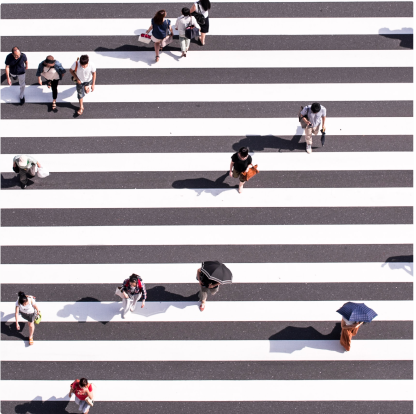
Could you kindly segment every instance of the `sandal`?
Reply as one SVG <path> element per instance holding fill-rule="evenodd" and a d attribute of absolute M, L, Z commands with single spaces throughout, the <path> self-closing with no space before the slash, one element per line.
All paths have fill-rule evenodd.
<path fill-rule="evenodd" d="M 33 337 L 29 338 L 29 345 L 33 345 L 34 344 Z"/>
<path fill-rule="evenodd" d="M 200 304 L 199 308 L 201 312 L 204 311 L 205 307 L 205 303 L 201 303 L 201 306 Z"/>
<path fill-rule="evenodd" d="M 80 108 L 77 112 L 78 115 L 82 115 L 82 114 L 84 110 L 84 108 Z"/>
<path fill-rule="evenodd" d="M 156 56 L 155 61 L 158 62 L 159 62 L 160 57 L 158 56 Z"/>
<path fill-rule="evenodd" d="M 53 102 L 52 105 L 52 110 L 56 110 L 57 107 L 56 102 Z"/>

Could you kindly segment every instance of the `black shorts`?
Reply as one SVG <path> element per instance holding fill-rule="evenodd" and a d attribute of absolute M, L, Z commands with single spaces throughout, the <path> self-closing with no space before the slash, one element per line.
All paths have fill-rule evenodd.
<path fill-rule="evenodd" d="M 206 17 L 205 20 L 205 24 L 200 26 L 201 28 L 201 33 L 208 33 L 209 31 L 209 17 Z"/>

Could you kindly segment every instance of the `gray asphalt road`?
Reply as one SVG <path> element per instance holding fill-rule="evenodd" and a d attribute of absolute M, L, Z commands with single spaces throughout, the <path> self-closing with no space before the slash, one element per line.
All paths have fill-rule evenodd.
<path fill-rule="evenodd" d="M 191 97 L 187 103 L 86 103 L 82 119 L 98 122 L 102 119 L 156 118 L 156 126 L 168 113 L 171 118 L 226 118 L 293 118 L 293 135 L 206 136 L 178 137 L 145 137 L 93 136 L 59 138 L 54 136 L 60 120 L 74 118 L 78 103 L 58 103 L 58 112 L 52 112 L 49 104 L 1 104 L 1 120 L 16 123 L 15 136 L 2 137 L 2 154 L 54 154 L 123 153 L 203 153 L 234 152 L 247 145 L 254 154 L 261 152 L 305 152 L 304 138 L 296 132 L 299 107 L 307 102 L 234 102 L 230 96 L 226 102 L 193 102 Z M 38 361 L 2 361 L 1 370 L 2 380 L 64 380 L 69 383 L 82 376 L 107 381 L 220 380 L 324 381 L 355 380 L 408 380 L 413 378 L 413 360 L 318 361 L 156 361 L 131 363 L 127 354 L 124 361 Z M 25 246 L 24 236 L 20 246 L 1 246 L 2 264 L 128 264 L 193 263 L 211 259 L 232 263 L 382 263 L 395 274 L 405 271 L 406 262 L 413 262 L 413 244 L 299 245 L 261 245 L 252 234 L 252 245 L 239 245 L 239 234 L 233 245 L 204 245 L 203 235 L 199 245 L 123 246 Z M 306 204 L 300 208 L 170 208 L 32 209 L 30 203 L 1 211 L 2 226 L 13 226 L 24 232 L 28 226 L 34 234 L 43 226 L 272 225 L 315 225 L 412 224 L 413 207 L 312 208 Z M 174 340 L 193 341 L 291 341 L 301 349 L 305 340 L 322 349 L 322 342 L 339 340 L 341 329 L 339 321 L 308 321 L 307 313 L 303 321 L 291 321 L 291 314 L 286 321 L 246 322 L 115 322 L 96 320 L 90 323 L 62 322 L 42 322 L 36 329 L 33 353 L 36 357 L 36 344 L 45 341 L 94 341 L 98 348 L 100 341 L 113 341 L 116 353 L 118 341 Z M 200 85 L 199 91 L 211 84 L 290 84 L 375 83 L 413 83 L 413 67 L 395 67 L 395 61 L 386 62 L 384 67 L 325 68 L 310 60 L 301 68 L 217 68 L 208 70 L 182 69 L 99 69 L 97 86 L 123 84 Z M 110 51 L 151 51 L 138 43 L 136 36 L 61 36 L 55 19 L 96 19 L 151 18 L 158 9 L 166 8 L 169 17 L 179 16 L 181 3 L 32 4 L 2 4 L 2 19 L 46 19 L 50 19 L 50 36 L 2 36 L 1 48 L 4 53 L 16 44 L 28 55 L 30 66 L 26 79 L 28 85 L 38 84 L 35 74 L 38 63 L 30 59 L 31 52 L 55 53 L 74 52 L 74 60 L 81 50 L 105 54 Z M 409 414 L 413 412 L 412 401 L 355 401 L 354 394 L 365 390 L 339 390 L 339 397 L 345 401 L 303 401 L 299 394 L 299 401 L 195 402 L 141 402 L 97 402 L 92 413 L 109 414 L 125 412 L 188 414 L 199 412 L 206 414 L 334 414 Z M 224 286 L 208 300 L 229 302 L 230 307 L 238 301 L 336 301 L 350 299 L 362 301 L 409 301 L 413 299 L 413 283 L 381 281 L 370 283 L 257 283 L 253 274 L 253 282 Z M 228 177 L 226 164 L 223 171 L 205 172 L 171 172 L 52 173 L 46 180 L 34 178 L 26 190 L 26 198 L 38 190 L 106 189 L 193 189 L 198 196 L 206 189 L 236 189 L 237 181 Z M 284 50 L 297 52 L 301 61 L 305 50 L 375 50 L 405 53 L 413 48 L 413 36 L 392 29 L 386 35 L 286 36 L 208 36 L 205 48 L 192 41 L 190 53 L 209 51 Z M 413 17 L 413 3 L 388 1 L 350 2 L 305 2 L 267 3 L 214 3 L 209 15 L 214 18 L 344 18 L 353 18 Z M 247 188 L 387 188 L 413 186 L 413 171 L 317 171 L 264 171 L 246 184 Z M 36 296 L 39 302 L 68 302 L 65 309 L 73 313 L 79 302 L 120 301 L 114 295 L 115 285 L 101 282 L 98 274 L 96 284 L 43 284 L 35 280 L 29 285 L 22 286 L 16 273 L 16 283 L 2 284 L 1 297 L 2 302 L 14 302 L 20 288 Z M 323 148 L 318 135 L 313 141 L 314 152 L 343 152 L 347 158 L 349 152 L 413 152 L 413 135 L 361 135 L 359 129 L 351 136 L 328 136 Z M 328 109 L 328 117 L 371 117 L 375 124 L 391 122 L 392 117 L 413 117 L 413 101 L 376 101 L 369 95 L 365 100 L 322 102 Z M 172 306 L 197 308 L 197 281 L 180 284 L 172 279 L 172 283 L 146 284 L 149 302 L 166 302 Z M 354 341 L 413 340 L 413 323 L 409 321 L 385 321 L 377 320 L 361 327 Z M 2 401 L 2 413 L 59 414 L 79 412 L 72 401 Z M 1 324 L 1 340 L 26 350 L 21 342 L 28 340 L 28 324 L 22 322 L 20 332 L 10 318 Z M 23 119 L 51 121 L 49 137 L 20 138 L 19 123 Z M 3 197 L 18 195 L 7 191 L 22 191 L 11 168 L 1 174 Z M 180 50 L 177 36 L 166 52 Z M 60 85 L 73 85 L 67 73 Z M 6 85 L 5 75 L 2 69 L 1 82 Z"/>

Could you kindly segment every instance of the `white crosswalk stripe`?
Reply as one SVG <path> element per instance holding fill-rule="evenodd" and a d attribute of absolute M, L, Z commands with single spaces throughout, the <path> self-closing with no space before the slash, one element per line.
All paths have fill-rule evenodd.
<path fill-rule="evenodd" d="M 2 365 L 2 412 L 52 413 L 76 409 L 67 395 L 69 385 L 75 378 L 85 377 L 95 384 L 93 413 L 112 414 L 123 411 L 183 414 L 199 411 L 235 414 L 288 412 L 411 413 L 413 396 L 413 217 L 413 78 L 413 16 L 406 0 L 354 1 L 219 0 L 213 3 L 205 49 L 192 42 L 188 56 L 182 59 L 178 39 L 164 50 L 157 64 L 153 48 L 143 48 L 136 38 L 147 29 L 157 8 L 165 7 L 173 26 L 183 4 L 157 1 L 69 0 L 11 0 L 2 5 L 2 61 L 17 44 L 28 57 L 24 107 L 19 107 L 19 86 L 2 81 L 1 96 L 2 245 L 1 355 Z M 79 102 L 68 72 L 59 85 L 58 112 L 49 111 L 52 90 L 39 85 L 34 71 L 49 53 L 68 70 L 78 56 L 87 53 L 98 69 L 95 91 L 85 97 L 85 113 L 72 119 Z M 200 312 L 196 272 L 204 260 L 220 260 L 233 272 L 233 281 L 208 298 L 204 312 Z M 341 344 L 341 318 L 337 311 L 347 301 L 364 303 L 378 313 L 374 321 L 359 328 L 348 353 Z M 318 101 L 327 107 L 326 143 L 323 148 L 319 134 L 313 138 L 313 153 L 308 156 L 298 116 L 299 106 Z M 141 276 L 147 288 L 147 300 L 122 317 L 123 302 L 113 292 L 133 271 Z M 27 321 L 19 315 L 20 331 L 15 326 L 15 303 L 18 290 L 36 297 L 43 321 L 35 327 L 34 346 L 29 345 Z M 37 178 L 22 192 L 17 175 L 10 170 L 15 154 L 31 154 L 52 174 L 46 179 Z M 230 156 L 245 145 L 260 171 L 238 194 L 238 179 L 229 178 Z M 392 74 L 392 80 L 369 75 L 371 71 Z"/>

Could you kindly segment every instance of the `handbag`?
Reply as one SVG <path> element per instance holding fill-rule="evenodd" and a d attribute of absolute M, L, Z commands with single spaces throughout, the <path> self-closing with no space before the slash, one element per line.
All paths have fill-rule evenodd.
<path fill-rule="evenodd" d="M 160 43 L 160 47 L 164 48 L 166 46 L 173 42 L 173 35 L 172 33 L 170 34 L 163 39 Z"/>
<path fill-rule="evenodd" d="M 151 36 L 145 33 L 143 33 L 138 37 L 138 41 L 143 43 L 148 44 L 151 42 Z"/>
<path fill-rule="evenodd" d="M 308 113 L 306 115 L 302 115 L 301 113 L 304 107 L 302 106 L 301 105 L 301 110 L 298 115 L 299 121 L 303 130 L 304 129 L 310 124 L 305 121 L 305 118 L 309 120 L 308 118 L 309 110 L 310 110 L 308 107 Z"/>
<path fill-rule="evenodd" d="M 122 286 L 120 286 L 116 288 L 115 295 L 119 296 L 120 298 L 125 299 L 125 297 L 122 291 L 121 292 Z"/>
<path fill-rule="evenodd" d="M 191 16 L 195 17 L 196 20 L 199 25 L 202 26 L 206 24 L 206 22 L 205 18 L 201 12 L 200 6 L 198 1 L 197 5 L 198 7 L 198 12 L 194 11 L 191 15 Z"/>
<path fill-rule="evenodd" d="M 185 30 L 185 37 L 189 39 L 193 39 L 199 36 L 199 29 L 194 26 L 188 26 Z"/>
<path fill-rule="evenodd" d="M 39 178 L 45 178 L 51 174 L 43 167 L 39 167 L 37 171 L 37 174 Z"/>
<path fill-rule="evenodd" d="M 85 399 L 85 401 L 89 406 L 93 407 L 94 405 L 94 400 L 93 400 L 89 397 L 87 396 Z"/>
<path fill-rule="evenodd" d="M 257 174 L 259 173 L 258 167 L 257 163 L 255 166 L 251 167 L 248 171 L 241 174 L 245 182 L 249 180 Z"/>
<path fill-rule="evenodd" d="M 42 317 L 41 313 L 40 311 L 37 315 L 37 316 L 34 322 L 38 325 L 41 321 Z"/>
<path fill-rule="evenodd" d="M 76 63 L 75 72 L 74 70 L 75 74 L 77 71 L 79 58 L 78 56 Z M 73 76 L 72 75 L 71 79 L 74 83 L 78 83 L 77 82 L 78 79 L 77 79 Z"/>

